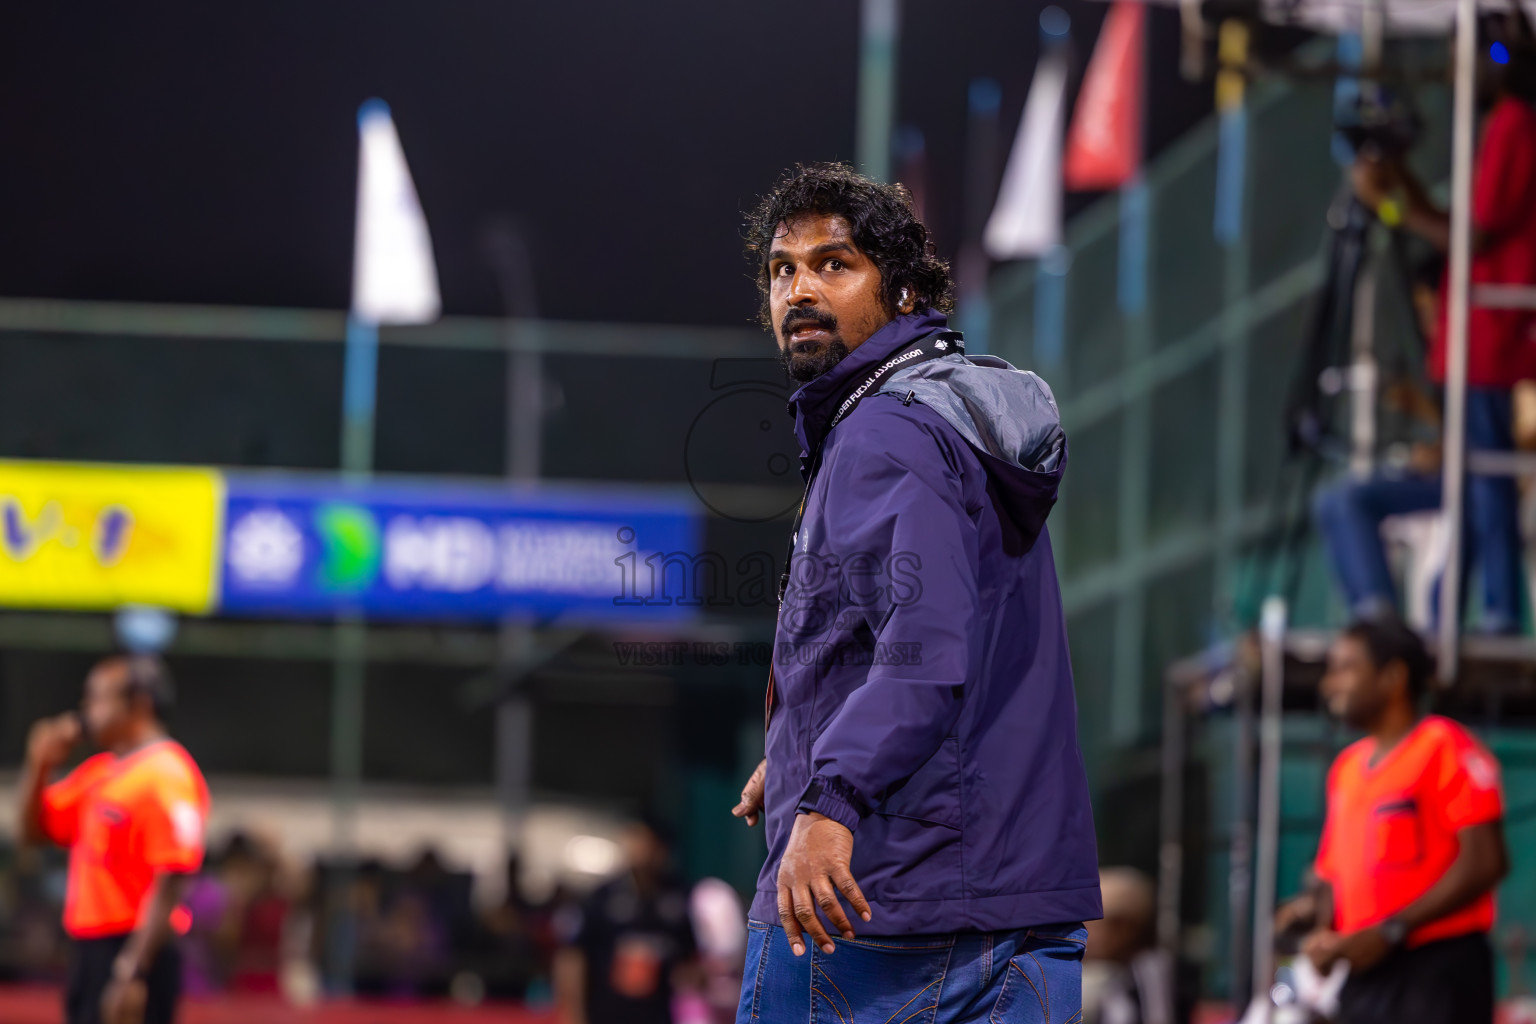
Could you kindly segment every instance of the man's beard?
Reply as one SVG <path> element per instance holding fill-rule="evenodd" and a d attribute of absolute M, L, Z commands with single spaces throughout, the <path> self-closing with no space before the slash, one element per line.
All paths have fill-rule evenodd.
<path fill-rule="evenodd" d="M 781 360 L 791 378 L 803 384 L 818 378 L 830 370 L 849 354 L 849 350 L 836 332 L 837 324 L 836 318 L 830 314 L 817 310 L 799 309 L 788 312 L 781 324 L 781 335 L 787 339 L 793 330 L 801 326 L 810 325 L 828 332 L 829 337 L 812 352 L 794 353 L 795 343 L 791 342 L 781 351 Z"/>
<path fill-rule="evenodd" d="M 1340 702 L 1341 706 L 1335 709 L 1330 701 L 1328 709 L 1334 716 L 1352 728 L 1363 731 L 1370 731 L 1383 715 L 1386 707 L 1386 701 L 1356 694 L 1353 699 L 1346 699 Z"/>

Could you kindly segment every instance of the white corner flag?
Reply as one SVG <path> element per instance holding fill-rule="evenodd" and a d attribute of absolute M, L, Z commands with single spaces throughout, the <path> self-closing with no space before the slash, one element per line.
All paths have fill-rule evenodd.
<path fill-rule="evenodd" d="M 359 321 L 375 324 L 425 323 L 436 319 L 442 306 L 429 231 L 387 103 L 375 98 L 363 104 L 358 113 L 360 145 L 355 236 L 352 314 Z"/>
<path fill-rule="evenodd" d="M 1053 47 L 1040 58 L 999 191 L 996 205 L 986 226 L 982 243 L 992 259 L 1005 260 L 1040 256 L 1060 244 L 1062 233 L 1062 148 L 1065 118 L 1065 97 L 1068 67 L 1065 47 Z"/>

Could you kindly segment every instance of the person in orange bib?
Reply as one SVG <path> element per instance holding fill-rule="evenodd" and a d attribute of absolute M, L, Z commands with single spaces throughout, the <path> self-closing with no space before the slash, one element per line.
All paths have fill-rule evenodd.
<path fill-rule="evenodd" d="M 173 685 L 162 661 L 149 656 L 119 656 L 102 661 L 88 674 L 81 710 L 36 722 L 30 732 L 20 794 L 20 834 L 31 842 L 51 842 L 71 850 L 63 925 L 73 945 L 65 997 L 67 1024 L 172 1024 L 181 987 L 181 962 L 174 938 L 191 924 L 181 901 L 188 880 L 202 865 L 209 796 L 202 774 L 186 750 L 168 737 L 164 721 L 173 701 Z M 102 750 L 59 781 L 49 783 L 54 770 L 66 760 L 83 731 Z"/>
<path fill-rule="evenodd" d="M 1488 1024 L 1494 1015 L 1494 965 L 1488 934 L 1495 920 L 1494 889 L 1509 871 L 1499 767 L 1493 756 L 1459 724 L 1438 715 L 1421 715 L 1417 708 L 1430 674 L 1430 660 L 1419 636 L 1397 619 L 1357 620 L 1333 644 L 1321 690 L 1330 711 L 1367 735 L 1344 750 L 1332 765 L 1327 784 L 1327 816 L 1315 865 L 1319 927 L 1301 948 L 1324 973 L 1346 960 L 1351 970 L 1340 997 L 1339 1024 Z"/>

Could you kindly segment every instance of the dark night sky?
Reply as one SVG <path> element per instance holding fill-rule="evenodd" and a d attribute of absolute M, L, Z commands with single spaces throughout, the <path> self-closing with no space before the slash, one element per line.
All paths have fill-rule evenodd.
<path fill-rule="evenodd" d="M 376 94 L 391 103 L 433 233 L 447 313 L 497 314 L 502 302 L 481 241 L 488 224 L 512 216 L 528 226 L 542 314 L 567 319 L 729 324 L 749 322 L 755 301 L 740 254 L 740 214 L 783 168 L 798 160 L 853 158 L 858 0 L 784 0 L 770 6 L 708 0 L 425 3 L 273 0 L 262 4 L 152 2 L 132 5 L 11 4 L 0 39 L 0 295 L 344 308 L 349 292 L 358 104 Z M 967 86 L 979 74 L 1002 84 L 1003 152 L 1012 138 L 1033 71 L 1040 0 L 905 0 L 898 120 L 922 128 L 929 151 L 928 217 L 945 255 L 953 255 L 960 221 Z M 1209 109 L 1210 88 L 1177 81 L 1177 14 L 1160 9 L 1153 18 L 1152 142 L 1155 150 Z M 1106 7 L 1068 0 L 1080 72 Z"/>

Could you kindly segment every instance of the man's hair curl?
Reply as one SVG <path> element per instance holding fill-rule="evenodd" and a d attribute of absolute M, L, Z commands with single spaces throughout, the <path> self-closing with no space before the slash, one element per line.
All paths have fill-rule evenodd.
<path fill-rule="evenodd" d="M 785 173 L 746 221 L 746 254 L 755 264 L 755 276 L 760 298 L 759 319 L 771 331 L 768 264 L 775 239 L 780 237 L 781 226 L 803 215 L 841 216 L 849 222 L 855 245 L 876 264 L 881 276 L 881 303 L 894 314 L 899 308 L 902 289 L 907 290 L 916 310 L 932 307 L 944 313 L 953 313 L 953 283 L 948 264 L 936 256 L 929 232 L 914 211 L 911 193 L 904 185 L 880 183 L 862 175 L 843 162 L 800 165 Z"/>

